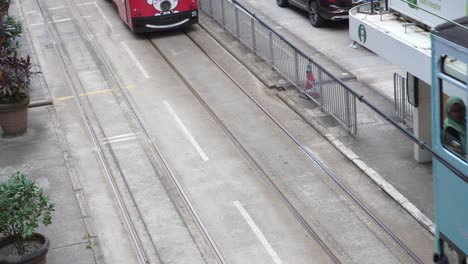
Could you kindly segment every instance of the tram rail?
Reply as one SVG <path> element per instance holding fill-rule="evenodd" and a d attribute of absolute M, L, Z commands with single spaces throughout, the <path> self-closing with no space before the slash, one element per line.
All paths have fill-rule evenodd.
<path fill-rule="evenodd" d="M 53 45 L 66 72 L 66 77 L 73 94 L 73 97 L 79 108 L 83 121 L 97 151 L 100 162 L 103 167 L 122 216 L 130 235 L 135 249 L 139 258 L 141 264 L 145 264 L 150 263 L 146 254 L 143 246 L 131 218 L 127 208 L 123 200 L 121 192 L 118 188 L 115 178 L 110 169 L 109 163 L 106 159 L 97 134 L 91 123 L 82 101 L 80 94 L 76 87 L 78 86 L 73 75 L 66 62 L 64 53 L 57 45 Z M 102 51 L 92 38 L 92 34 L 86 24 L 80 19 L 78 19 L 80 25 L 87 35 L 88 40 L 104 65 L 116 86 L 123 96 L 126 103 L 129 107 L 140 126 L 140 127 L 163 163 L 165 168 L 173 181 L 184 200 L 209 242 L 221 263 L 227 263 L 218 247 L 195 210 L 186 193 L 172 171 L 155 142 L 134 104 L 129 97 L 127 92 L 124 88 L 124 84 L 121 84 Z M 47 22 L 48 17 L 41 5 L 40 0 L 36 0 L 40 10 L 41 14 Z M 51 38 L 55 39 L 48 25 L 47 28 L 48 33 Z M 75 14 L 79 14 L 73 4 L 69 4 L 70 8 L 74 10 Z"/>
<path fill-rule="evenodd" d="M 296 210 L 292 204 L 273 182 L 269 178 L 262 168 L 258 164 L 255 160 L 242 145 L 241 143 L 223 122 L 202 98 L 189 82 L 177 68 L 159 48 L 154 42 L 148 39 L 153 46 L 164 59 L 197 99 L 210 115 L 226 134 L 230 140 L 234 143 L 244 156 L 251 163 L 273 191 L 283 202 L 294 216 L 305 229 L 310 236 L 318 243 L 321 248 L 327 255 L 333 263 L 341 263 L 338 258 L 325 243 L 311 226 L 307 222 L 297 209 Z M 207 57 L 211 59 L 223 72 L 245 92 L 246 92 L 228 73 L 207 54 L 205 53 Z M 196 42 L 192 39 L 195 44 Z M 257 105 L 261 107 L 258 103 Z"/>
<path fill-rule="evenodd" d="M 141 242 L 127 208 L 123 200 L 122 195 L 117 186 L 115 178 L 111 171 L 109 163 L 105 157 L 104 152 L 99 141 L 99 139 L 95 130 L 92 125 L 83 105 L 80 93 L 77 89 L 76 77 L 71 73 L 69 68 L 67 65 L 63 51 L 56 45 L 53 46 L 66 72 L 66 79 L 70 87 L 73 94 L 73 98 L 79 107 L 81 116 L 85 124 L 87 131 L 90 136 L 98 154 L 100 163 L 101 163 L 115 199 L 116 200 L 125 225 L 130 235 L 133 244 L 138 256 L 140 263 L 145 264 L 149 263 L 148 258 L 144 250 Z M 47 23 L 49 18 L 44 10 L 43 5 L 40 0 L 36 0 L 39 10 L 47 25 L 47 31 L 51 39 L 55 39 L 53 34 L 50 29 L 50 23 Z"/>
<path fill-rule="evenodd" d="M 163 163 L 166 170 L 204 234 L 221 263 L 227 263 L 222 253 L 193 206 L 186 192 L 181 185 L 158 147 L 157 142 L 151 135 L 137 107 L 113 70 L 103 51 L 91 36 L 91 31 L 82 19 L 77 19 L 80 26 L 87 35 L 87 39 L 110 75 L 114 84 L 122 95 L 132 114 L 139 124 L 140 128 Z M 184 83 L 214 120 L 222 129 L 228 137 L 256 169 L 271 189 L 287 207 L 297 220 L 316 241 L 333 263 L 342 263 L 339 259 L 320 237 L 301 214 L 280 190 L 241 143 L 197 92 L 190 83 L 177 68 L 149 37 L 146 38 L 149 42 Z M 144 249 L 121 195 L 103 152 L 96 131 L 93 127 L 79 94 L 74 75 L 67 65 L 64 53 L 56 44 L 55 48 L 66 71 L 68 81 L 73 93 L 74 99 L 79 107 L 82 118 L 97 150 L 100 161 L 103 167 L 115 198 L 117 202 L 126 226 L 129 232 L 141 263 L 149 263 Z M 398 243 L 404 251 L 414 259 L 416 263 L 423 263 L 411 250 L 350 191 L 335 175 L 284 126 L 260 103 L 244 88 L 218 63 L 207 53 L 197 43 L 189 34 L 185 33 L 228 78 L 241 89 L 244 94 L 253 102 L 286 134 L 330 177 L 335 181 L 338 186 L 357 204 L 394 240 Z M 75 11 L 75 16 L 80 17 L 78 12 L 73 5 L 69 4 L 70 8 Z M 41 7 L 42 16 L 47 20 L 48 16 Z M 52 39 L 56 39 L 50 31 L 49 26 L 47 28 Z M 40 8 L 40 0 L 36 0 Z"/>
<path fill-rule="evenodd" d="M 236 81 L 234 77 L 217 62 L 205 51 L 201 47 L 190 35 L 184 32 L 223 73 L 253 102 L 290 138 L 306 153 L 308 157 L 314 161 L 354 202 L 372 218 L 374 222 L 380 226 L 400 247 L 418 263 L 423 264 L 422 260 L 403 243 L 380 219 L 341 182 L 325 164 L 324 164 L 309 150 L 284 126 L 250 93 Z M 269 186 L 279 197 L 298 221 L 315 240 L 334 263 L 341 263 L 337 257 L 307 222 L 301 214 L 280 190 L 267 174 L 263 171 L 261 167 L 236 138 L 235 136 L 220 119 L 216 115 L 213 111 L 177 68 L 157 46 L 154 42 L 150 41 L 154 47 L 183 81 L 197 99 L 210 114 L 227 135 L 256 169 Z"/>

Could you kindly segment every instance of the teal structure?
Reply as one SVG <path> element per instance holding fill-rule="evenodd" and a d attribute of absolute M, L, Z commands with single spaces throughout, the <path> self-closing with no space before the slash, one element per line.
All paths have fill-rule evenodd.
<path fill-rule="evenodd" d="M 467 264 L 468 244 L 468 157 L 465 144 L 452 143 L 465 151 L 454 152 L 443 140 L 444 135 L 443 122 L 447 114 L 444 108 L 444 104 L 447 100 L 447 90 L 456 91 L 456 96 L 462 98 L 464 102 L 468 102 L 468 68 L 468 29 L 450 22 L 448 22 L 435 28 L 431 34 L 432 48 L 432 125 L 433 133 L 432 140 L 433 150 L 459 172 L 457 173 L 436 159 L 433 159 L 436 233 L 434 263 Z M 456 75 L 447 65 L 449 59 L 458 61 Z M 468 27 L 468 17 L 456 20 L 457 23 Z M 465 125 L 467 120 L 466 111 L 465 112 Z"/>

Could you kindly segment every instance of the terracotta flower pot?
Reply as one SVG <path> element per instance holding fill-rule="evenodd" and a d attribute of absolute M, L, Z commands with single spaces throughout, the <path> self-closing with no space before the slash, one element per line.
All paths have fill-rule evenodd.
<path fill-rule="evenodd" d="M 10 4 L 10 1 L 8 1 L 8 2 L 1 6 L 0 7 L 0 12 L 7 12 L 9 8 Z"/>
<path fill-rule="evenodd" d="M 27 131 L 28 119 L 28 106 L 30 99 L 29 97 L 20 102 L 16 104 L 0 104 L 0 127 L 2 128 L 4 136 L 15 136 L 23 134 Z"/>
<path fill-rule="evenodd" d="M 8 11 L 10 3 L 8 2 L 9 3 L 4 4 L 6 5 L 0 6 L 0 16 L 1 20 L 0 21 L 3 21 L 3 17 L 8 14 Z"/>
<path fill-rule="evenodd" d="M 2 46 L 5 42 L 6 41 L 6 37 L 1 37 L 0 35 L 0 46 Z"/>
<path fill-rule="evenodd" d="M 42 245 L 37 251 L 27 254 L 20 256 L 0 256 L 0 263 L 5 264 L 45 264 L 47 263 L 46 259 L 46 255 L 48 251 L 50 243 L 48 239 L 44 236 L 40 234 L 34 233 L 33 237 L 42 241 Z M 0 248 L 12 243 L 12 237 L 8 237 L 0 241 Z"/>

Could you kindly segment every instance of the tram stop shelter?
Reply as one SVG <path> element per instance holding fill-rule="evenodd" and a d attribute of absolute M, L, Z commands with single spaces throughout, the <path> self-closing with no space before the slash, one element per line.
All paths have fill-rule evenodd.
<path fill-rule="evenodd" d="M 432 125 L 431 104 L 431 44 L 430 31 L 436 26 L 443 23 L 448 19 L 454 19 L 467 15 L 467 2 L 463 0 L 454 0 L 449 3 L 428 1 L 382 0 L 359 5 L 350 10 L 349 23 L 349 32 L 351 39 L 382 57 L 397 65 L 407 72 L 406 81 L 406 90 L 404 100 L 408 100 L 410 104 L 414 106 L 413 119 L 414 135 L 431 146 L 432 138 L 431 129 Z M 419 162 L 430 162 L 432 158 L 431 154 L 414 144 L 414 158 Z"/>

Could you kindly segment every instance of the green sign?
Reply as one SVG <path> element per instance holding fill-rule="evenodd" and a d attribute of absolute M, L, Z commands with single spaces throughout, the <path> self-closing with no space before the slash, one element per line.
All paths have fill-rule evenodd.
<path fill-rule="evenodd" d="M 361 24 L 358 29 L 358 33 L 359 39 L 362 43 L 365 43 L 367 39 L 367 33 L 365 28 L 363 24 Z"/>

